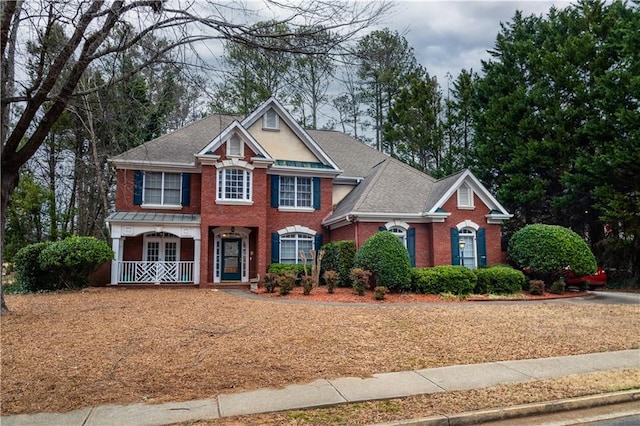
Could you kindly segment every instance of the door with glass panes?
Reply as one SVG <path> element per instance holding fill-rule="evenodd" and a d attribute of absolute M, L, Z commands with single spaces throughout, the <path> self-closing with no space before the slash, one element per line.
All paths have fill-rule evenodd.
<path fill-rule="evenodd" d="M 169 237 L 162 234 L 155 234 L 145 239 L 145 252 L 144 256 L 146 263 L 147 277 L 154 282 L 168 282 L 177 281 L 178 275 L 179 245 L 179 240 L 174 237 Z"/>

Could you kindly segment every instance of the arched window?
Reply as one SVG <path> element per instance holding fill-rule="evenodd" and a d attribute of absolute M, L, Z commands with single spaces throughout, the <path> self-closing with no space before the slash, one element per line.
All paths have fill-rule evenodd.
<path fill-rule="evenodd" d="M 460 264 L 469 268 L 477 268 L 477 260 L 476 231 L 472 228 L 464 228 L 459 231 L 460 262 Z"/>
<path fill-rule="evenodd" d="M 396 235 L 402 242 L 405 248 L 407 248 L 407 233 L 406 229 L 403 228 L 398 226 L 393 226 L 387 229 L 389 231 Z"/>
<path fill-rule="evenodd" d="M 314 247 L 314 236 L 309 234 L 299 233 L 292 233 L 288 234 L 280 235 L 280 250 L 279 263 L 296 264 L 302 263 L 300 252 L 302 251 L 309 260 L 310 256 L 310 252 Z"/>

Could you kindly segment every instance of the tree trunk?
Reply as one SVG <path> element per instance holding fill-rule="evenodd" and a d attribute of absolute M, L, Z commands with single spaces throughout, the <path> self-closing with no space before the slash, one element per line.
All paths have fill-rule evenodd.
<path fill-rule="evenodd" d="M 3 259 L 4 241 L 4 232 L 6 223 L 8 208 L 13 193 L 18 184 L 19 178 L 19 174 L 18 170 L 13 170 L 3 166 L 1 174 L 1 198 L 0 229 L 0 259 Z M 10 312 L 4 300 L 4 294 L 2 290 L 2 280 L 0 280 L 0 316 Z"/>

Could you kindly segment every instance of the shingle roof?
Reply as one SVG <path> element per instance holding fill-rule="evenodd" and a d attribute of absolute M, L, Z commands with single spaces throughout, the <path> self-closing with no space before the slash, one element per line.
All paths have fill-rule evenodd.
<path fill-rule="evenodd" d="M 374 166 L 389 157 L 352 137 L 344 133 L 336 131 L 316 130 L 307 130 L 307 132 L 316 142 L 331 158 L 338 166 L 343 171 L 342 175 L 352 177 L 366 177 Z"/>
<path fill-rule="evenodd" d="M 200 151 L 231 123 L 243 117 L 237 116 L 213 114 L 173 132 L 159 137 L 124 153 L 112 158 L 113 161 L 136 161 L 134 162 L 193 164 L 195 160 L 194 155 Z"/>

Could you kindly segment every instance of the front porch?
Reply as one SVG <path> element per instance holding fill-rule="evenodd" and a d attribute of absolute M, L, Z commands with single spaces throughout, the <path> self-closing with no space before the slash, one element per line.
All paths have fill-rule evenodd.
<path fill-rule="evenodd" d="M 144 212 L 116 212 L 109 217 L 108 221 L 111 228 L 112 246 L 114 253 L 114 260 L 111 265 L 111 285 L 196 285 L 200 284 L 200 260 L 201 256 L 200 231 L 200 216 L 191 214 L 150 213 Z"/>

